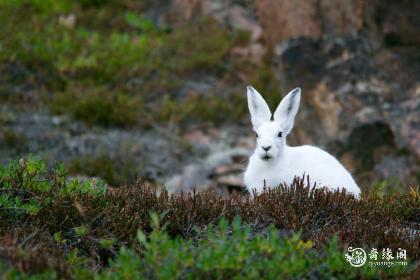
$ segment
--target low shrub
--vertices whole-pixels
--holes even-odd
[[[98,195],[105,192],[106,188],[105,184],[99,179],[94,178],[85,182],[74,180],[65,181],[66,172],[62,165],[58,165],[54,170],[48,171],[43,160],[34,156],[28,156],[27,158],[11,161],[8,165],[0,166],[0,207],[4,214],[3,218],[7,217],[12,218],[21,215],[27,215],[31,216],[35,215],[42,209],[49,206],[57,196],[68,197],[76,195]]]
[[[169,194],[162,190],[158,190],[139,181],[135,186],[109,189],[94,179],[86,183],[66,180],[66,172],[61,166],[48,171],[43,162],[35,157],[13,161],[0,169],[0,248],[0,268],[9,275],[68,275],[75,278],[133,278],[164,278],[169,272],[182,278],[204,277],[208,278],[255,277],[269,278],[273,275],[286,277],[339,277],[344,274],[351,278],[375,278],[393,275],[407,275],[419,259],[420,246],[418,230],[420,201],[418,192],[387,194],[364,193],[360,201],[343,192],[318,191],[307,187],[303,179],[298,179],[290,186],[266,190],[253,199],[243,195],[222,196],[212,192]],[[358,269],[351,267],[344,258],[344,251],[346,247],[377,248],[388,248],[396,252],[400,247],[407,250],[409,266],[388,268],[372,268],[368,266]]]
[[[205,230],[196,230],[197,237],[193,240],[189,239],[171,238],[160,224],[156,216],[152,216],[153,224],[153,230],[148,237],[141,231],[136,234],[141,246],[139,251],[122,247],[115,260],[111,262],[110,267],[104,270],[99,278],[162,279],[181,279],[185,278],[194,279],[202,277],[208,279],[230,279],[234,278],[247,279],[310,278],[310,277],[325,278],[340,277],[345,274],[346,278],[390,276],[405,272],[395,268],[389,269],[385,271],[367,266],[357,270],[350,266],[343,257],[343,253],[337,244],[337,239],[333,238],[322,249],[323,253],[312,249],[313,245],[312,241],[303,241],[297,233],[290,236],[281,236],[276,228],[271,225],[263,233],[257,232],[251,225],[241,224],[240,219],[234,219],[230,227],[226,220],[222,219],[216,227],[210,226]]]

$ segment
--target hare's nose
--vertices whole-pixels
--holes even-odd
[[[262,148],[265,152],[266,151],[270,150],[272,146],[265,146],[267,147],[262,146]]]

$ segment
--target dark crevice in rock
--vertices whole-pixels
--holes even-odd
[[[358,170],[371,170],[375,164],[375,160],[383,156],[383,153],[388,153],[395,150],[394,136],[390,128],[386,123],[380,122],[374,122],[376,123],[362,125],[353,129],[348,139],[346,146],[346,150],[350,150],[354,156],[356,160]]]

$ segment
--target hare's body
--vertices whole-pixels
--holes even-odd
[[[273,115],[268,106],[262,97],[256,90],[249,86],[248,89],[248,106],[250,111],[252,124],[257,137],[257,146],[249,161],[249,164],[245,173],[244,182],[247,188],[251,192],[255,189],[259,192],[265,187],[276,187],[282,184],[290,185],[296,176],[301,177],[304,175],[308,175],[311,185],[316,184],[317,187],[326,187],[334,190],[343,188],[357,196],[360,194],[360,190],[350,174],[339,162],[336,158],[324,151],[316,147],[306,145],[297,147],[289,147],[286,143],[286,137],[290,132],[293,126],[295,116],[298,110],[300,99],[300,89],[297,88],[288,94],[281,102]]]
[[[257,154],[253,154],[250,159],[244,178],[244,182],[251,194],[254,188],[258,193],[262,190],[264,186],[271,187],[279,186],[281,184],[291,184],[295,176],[301,177],[308,174],[312,186],[316,182],[317,187],[325,186],[331,189],[339,189],[345,187],[347,191],[352,193],[358,196],[361,192],[352,177],[349,173],[333,156],[322,150],[314,146],[304,145],[306,146],[292,147],[285,146],[281,155],[273,162],[268,162],[260,159]]]

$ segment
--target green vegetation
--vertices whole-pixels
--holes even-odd
[[[6,148],[11,148],[15,149],[19,152],[23,152],[26,143],[28,142],[25,136],[19,133],[17,133],[7,128],[0,128],[0,149],[3,145],[5,149]],[[1,119],[0,121],[0,126],[1,124]]]
[[[49,203],[58,196],[61,197],[70,197],[76,194],[97,195],[105,192],[106,188],[105,184],[99,179],[95,178],[85,182],[81,182],[76,180],[65,181],[66,172],[63,166],[58,164],[51,174],[48,174],[45,162],[35,156],[30,156],[25,159],[15,160],[4,166],[0,166],[0,186],[1,190],[0,201],[0,205],[1,209],[6,210],[11,209],[16,215],[23,214],[36,215],[42,207],[45,207],[45,203]]]
[[[220,196],[211,192],[182,194],[169,196],[166,192],[158,191],[139,183],[135,186],[109,190],[99,179],[93,179],[84,183],[66,178],[67,171],[60,165],[51,170],[47,169],[43,161],[34,156],[10,162],[0,168],[0,248],[0,271],[6,278],[21,279],[31,276],[35,279],[53,278],[57,277],[79,279],[165,279],[169,277],[177,279],[204,277],[208,279],[291,278],[366,278],[401,277],[413,273],[413,265],[419,258],[418,234],[406,229],[418,226],[419,192],[414,190],[407,194],[387,194],[366,193],[360,201],[345,193],[316,191],[304,186],[303,180],[296,180],[290,188],[282,187],[267,191],[252,200],[245,196]],[[344,258],[345,249],[350,246],[366,248],[403,248],[407,250],[409,266],[375,267],[365,266],[358,268],[351,267]]]
[[[53,113],[62,113],[69,112],[74,118],[82,120],[89,124],[100,124],[104,126],[114,126],[129,127],[134,125],[139,119],[142,108],[142,104],[138,97],[131,97],[125,94],[111,93],[105,88],[88,88],[86,93],[83,88],[61,94],[57,94],[51,102],[50,105]]]
[[[153,123],[165,123],[169,121],[182,125],[192,121],[223,122],[240,118],[246,113],[243,88],[228,87],[227,92],[214,92],[209,95],[192,91],[185,96],[179,94],[180,87],[186,81],[210,76],[235,84],[245,79],[257,85],[268,94],[277,91],[274,76],[266,65],[256,64],[231,54],[231,48],[248,43],[249,35],[243,32],[229,30],[210,18],[200,18],[192,22],[181,23],[172,28],[157,26],[143,14],[148,3],[136,4],[131,1],[12,1],[2,0],[0,4],[0,15],[4,23],[0,31],[0,72],[10,86],[28,84],[41,96],[35,99],[48,106],[53,113],[66,114],[90,124],[127,127],[138,126],[148,127]],[[26,100],[22,93],[11,94],[9,87],[1,87],[0,99],[10,102]]]
[[[226,220],[222,219],[217,227],[210,226],[204,231],[197,230],[197,234],[200,238],[196,241],[180,239],[173,239],[162,229],[156,215],[152,217],[153,229],[148,238],[141,230],[137,234],[138,240],[144,249],[140,255],[133,250],[128,250],[122,246],[117,257],[99,278],[112,278],[181,279],[185,277],[192,279],[203,277],[207,279],[273,279],[294,277],[299,278],[314,275],[324,278],[328,278],[345,274],[349,278],[357,278],[358,276],[375,277],[381,272],[368,266],[358,270],[353,269],[345,260],[342,252],[337,245],[337,241],[334,237],[323,249],[323,255],[312,249],[312,241],[303,241],[298,234],[287,237],[281,237],[275,227],[269,226],[264,234],[253,234],[251,225],[242,225],[239,219],[235,219],[230,227]],[[392,269],[385,272],[389,276],[405,272],[402,270]]]
[[[72,279],[176,279],[205,277],[207,279],[272,279],[296,277],[297,278],[313,276],[325,278],[345,276],[346,280],[360,277],[369,278],[376,278],[380,275],[385,276],[393,276],[405,274],[407,269],[395,267],[383,270],[367,266],[357,269],[350,266],[343,257],[343,252],[338,248],[337,241],[334,237],[323,249],[324,253],[313,250],[311,241],[303,241],[298,234],[290,237],[280,237],[277,230],[271,226],[267,229],[267,233],[252,236],[252,229],[250,225],[243,225],[238,218],[229,227],[226,220],[222,219],[217,227],[210,227],[204,231],[197,230],[196,234],[201,238],[197,241],[187,240],[178,238],[173,239],[161,228],[156,215],[152,215],[154,223],[153,230],[148,237],[141,231],[137,232],[136,248],[140,248],[140,253],[133,248],[121,247],[116,254],[115,259],[111,261],[108,267],[99,272],[89,270],[86,258],[78,255],[78,249],[71,251],[67,259],[67,264],[73,269]],[[36,280],[61,274],[51,269],[34,275]],[[6,275],[10,277],[25,278],[26,274],[13,268],[6,271]],[[100,239],[98,245],[104,249],[112,249],[114,241],[110,239]],[[74,228],[75,235],[81,238],[86,238],[87,232],[86,226]],[[57,245],[65,245],[68,240],[61,238],[61,231],[53,235]]]
[[[76,158],[70,162],[68,169],[69,169],[69,173],[74,175],[84,174],[88,176],[97,176],[103,179],[112,186],[117,186],[125,184],[128,182],[135,182],[137,176],[136,171],[135,164],[132,159],[126,158],[121,162],[117,164],[115,159],[104,154],[100,154],[99,156],[88,156],[80,157]]]

